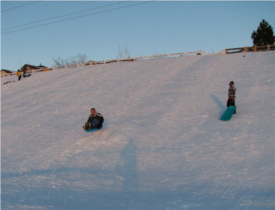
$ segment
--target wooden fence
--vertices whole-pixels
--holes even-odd
[[[96,65],[107,64],[117,62],[131,62],[139,60],[143,60],[158,59],[162,58],[177,57],[183,56],[200,55],[205,55],[205,51],[196,51],[194,52],[176,53],[172,54],[168,54],[156,55],[149,56],[137,57],[129,58],[115,59],[111,60],[97,61],[99,62],[94,61],[90,61],[85,64],[85,66]]]
[[[235,48],[225,49],[225,54],[241,53],[246,52],[251,52],[268,51],[275,50],[275,45],[258,46],[254,45],[256,46],[249,47],[245,47]]]
[[[82,66],[88,66],[97,65],[108,64],[118,62],[132,62],[140,60],[144,60],[157,59],[175,57],[185,56],[200,55],[208,55],[227,54],[237,53],[248,52],[253,52],[266,51],[275,50],[275,45],[269,45],[265,46],[257,46],[247,47],[233,48],[225,49],[218,53],[208,54],[204,51],[199,51],[180,53],[166,54],[147,56],[128,58],[124,58],[108,60],[98,61],[88,61],[87,63],[83,64],[78,64],[80,63],[75,64],[60,66],[54,66],[53,69],[70,68],[76,68]]]

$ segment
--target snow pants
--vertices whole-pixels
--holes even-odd
[[[228,99],[227,103],[227,107],[232,106],[237,106],[235,104],[235,100],[233,101],[230,99]],[[236,114],[236,111],[233,113]]]
[[[91,129],[98,128],[99,122],[97,119],[94,119],[91,123]],[[89,122],[86,122],[85,125],[86,128],[89,129]]]
[[[235,106],[235,100],[233,101],[230,99],[228,99],[227,103],[227,107],[231,106]]]

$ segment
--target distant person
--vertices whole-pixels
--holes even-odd
[[[22,74],[20,70],[19,69],[17,73],[18,79],[19,82],[22,76]]]
[[[234,81],[232,81],[229,83],[228,96],[227,107],[231,106],[235,106],[236,91],[236,87],[234,85]],[[233,113],[236,114],[236,111]]]
[[[100,113],[96,112],[95,108],[91,108],[91,113],[87,121],[83,127],[84,130],[88,130],[96,128],[98,129],[102,128],[102,127],[104,120],[103,116]]]

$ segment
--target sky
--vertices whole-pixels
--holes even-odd
[[[98,61],[116,59],[121,48],[123,52],[126,48],[132,57],[188,52],[203,50],[207,53],[217,53],[226,48],[244,47],[253,45],[251,37],[252,32],[258,28],[260,22],[264,19],[274,28],[275,24],[275,1],[269,1],[192,1],[83,1],[52,1],[42,0],[40,1],[1,1],[1,69],[16,71],[26,64],[37,65],[41,64],[48,67],[54,66],[54,59],[59,57],[63,59],[73,59],[79,54],[86,55],[88,60]]]

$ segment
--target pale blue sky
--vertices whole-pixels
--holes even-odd
[[[251,33],[258,28],[260,22],[264,19],[274,28],[275,24],[275,1],[192,1],[156,1],[148,3],[144,1],[57,1],[43,1],[33,3],[22,1],[1,1],[1,68],[15,71],[25,64],[37,65],[41,64],[50,67],[54,64],[53,57],[70,58],[80,53],[87,55],[88,59],[97,61],[117,58],[120,46],[123,50],[126,46],[131,53],[131,57],[161,54],[185,52],[204,50],[208,53],[218,52],[226,48],[252,46]],[[45,20],[49,20],[30,24],[35,21]],[[58,18],[50,19],[58,16],[63,16]],[[64,16],[73,13],[73,15]],[[114,10],[120,7],[125,7]]]

